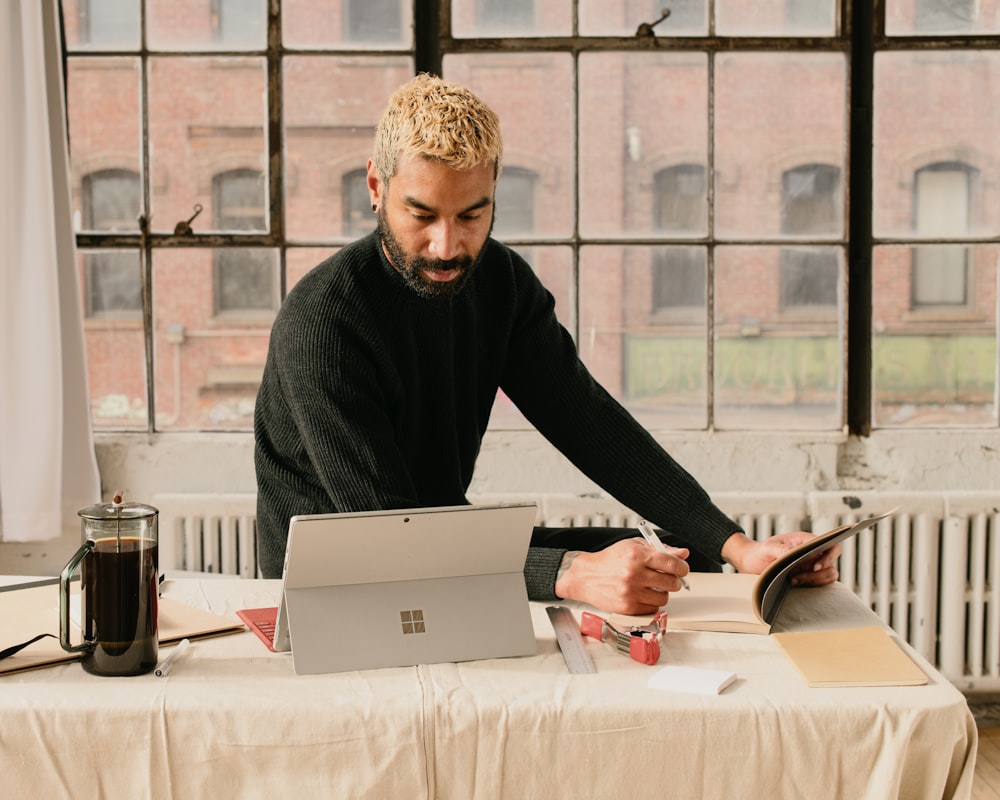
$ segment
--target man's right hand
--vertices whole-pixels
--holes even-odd
[[[667,602],[670,591],[679,591],[682,587],[680,577],[688,574],[686,559],[690,553],[687,549],[667,548],[667,553],[659,553],[639,538],[629,538],[617,542],[599,552],[568,551],[565,555],[555,583],[555,592],[557,596],[587,603],[607,612],[634,615],[653,613]]]

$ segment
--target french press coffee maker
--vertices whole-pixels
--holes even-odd
[[[64,650],[82,653],[81,664],[88,673],[105,676],[126,676],[147,673],[156,667],[158,652],[158,509],[141,503],[124,502],[119,492],[111,503],[95,505],[80,510],[83,543],[60,574],[60,642]],[[83,644],[73,645],[70,640],[70,581],[79,565],[81,574],[80,626],[83,636]]]

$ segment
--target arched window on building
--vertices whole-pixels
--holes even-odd
[[[680,164],[660,170],[654,177],[654,228],[658,233],[681,236],[704,236],[707,231],[707,188],[705,166],[698,164]],[[705,248],[698,246],[669,245],[654,248],[652,266],[652,303],[651,310],[654,315],[684,310],[697,312],[695,321],[702,319],[706,301],[706,273]]]
[[[781,231],[785,236],[809,238],[840,235],[843,223],[840,168],[823,164],[805,164],[785,171],[782,177]],[[838,292],[838,257],[836,248],[816,245],[782,248],[780,268],[780,303],[782,310],[824,307],[836,308]]]
[[[926,166],[916,171],[914,183],[914,232],[920,237],[943,238],[961,237],[968,234],[972,188],[976,171],[964,163],[944,162]],[[911,304],[914,309],[947,306],[963,306],[969,303],[969,252],[967,247],[959,244],[928,244],[914,246],[912,250],[912,281]]]
[[[214,259],[213,281],[215,314],[272,311],[278,307],[278,285],[276,264],[271,251],[259,248],[238,248],[217,249]],[[213,228],[222,231],[263,232],[267,231],[264,176],[259,170],[237,169],[217,174],[213,180]]]
[[[138,318],[141,314],[141,278],[138,251],[103,250],[84,253],[84,278],[85,312],[87,317],[119,317]],[[109,232],[138,230],[138,219],[141,207],[140,196],[140,179],[138,173],[129,170],[109,169],[92,173],[83,177],[82,225],[85,230]]]

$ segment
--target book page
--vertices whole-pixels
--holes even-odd
[[[690,572],[687,577],[691,591],[672,592],[666,605],[668,629],[725,631],[734,632],[768,633],[771,627],[757,616],[752,600],[753,588],[758,576],[744,573],[708,573]],[[650,617],[630,617],[622,615],[612,615],[612,619],[627,624],[647,624]]]

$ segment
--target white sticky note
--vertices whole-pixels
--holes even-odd
[[[707,694],[718,694],[735,681],[737,677],[736,673],[723,670],[689,667],[674,665],[668,665],[656,671],[648,680],[647,684],[649,688],[667,691]]]

